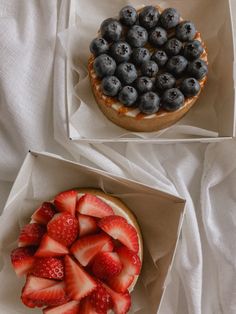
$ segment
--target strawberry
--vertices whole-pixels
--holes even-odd
[[[53,239],[46,234],[45,234],[42,239],[40,245],[35,254],[36,257],[48,257],[61,256],[65,255],[69,253],[69,250],[65,246],[58,242]]]
[[[86,215],[93,216],[99,218],[105,217],[107,216],[114,215],[114,213],[111,207],[96,196],[91,194],[86,194],[81,197],[77,203],[77,205],[76,210],[80,213]]]
[[[27,274],[32,267],[34,262],[34,258],[35,248],[33,247],[21,247],[14,249],[11,253],[11,261],[14,269],[18,277],[23,276],[21,275]]]
[[[117,239],[118,240],[124,245],[136,253],[138,253],[139,249],[138,235],[135,229],[132,225],[128,223],[126,219],[120,216],[114,215],[106,217],[105,217],[101,219],[98,223],[98,226],[105,232],[110,235],[113,239]]]
[[[123,270],[130,275],[139,275],[140,273],[142,264],[138,255],[133,252],[126,247],[125,246],[121,246],[116,249],[116,251],[118,255],[123,266]]]
[[[52,218],[56,212],[55,209],[55,208],[52,203],[48,202],[44,202],[33,214],[31,217],[32,220],[36,222],[42,224],[46,225]]]
[[[79,229],[79,237],[90,234],[95,233],[98,229],[96,220],[93,217],[85,215],[79,214],[78,213],[77,219],[78,217]]]
[[[75,300],[79,300],[84,297],[88,295],[90,293],[95,289],[97,285],[94,279],[78,264],[68,255],[66,255],[65,258],[65,274],[66,290],[71,299]]]
[[[58,210],[58,211],[63,212],[65,211],[70,213],[70,214],[74,216],[76,207],[77,196],[77,192],[73,190],[68,190],[70,191],[66,191],[62,192],[55,197],[54,202],[55,205]]]
[[[64,278],[64,265],[62,260],[58,258],[54,257],[39,257],[41,258],[36,258],[34,263],[32,269],[31,273],[35,276],[42,277],[40,278],[45,278],[61,280]]]
[[[54,216],[49,222],[47,226],[48,234],[50,237],[62,244],[66,246],[70,246],[75,240],[78,234],[78,222],[76,218],[69,213],[68,212],[64,212],[54,215]]]
[[[100,279],[105,280],[117,275],[121,272],[122,268],[122,266],[121,262],[117,253],[113,252],[100,252],[95,256],[92,267],[92,270],[95,276]]]
[[[47,288],[54,285],[58,283],[57,281],[36,277],[32,275],[28,275],[24,286],[22,292],[24,296],[28,295],[32,292],[46,288]]]
[[[97,312],[95,308],[90,301],[90,299],[91,298],[87,297],[83,299],[80,304],[80,309],[79,314],[99,314],[101,313]],[[102,312],[102,314],[107,314],[107,312]]]
[[[108,293],[106,289],[99,283],[98,282],[97,288],[90,294],[89,298],[90,302],[93,306],[98,314],[102,313],[101,314],[105,313],[106,314],[108,310],[112,308],[113,305],[111,297]]]
[[[73,244],[71,248],[71,252],[75,257],[83,266],[87,266],[89,262],[93,259],[96,254],[100,252],[105,245],[108,247],[112,246],[108,243],[110,242],[110,238],[108,235],[104,234],[97,234],[95,235],[91,235],[83,237],[78,240]]]
[[[30,223],[32,224],[28,224],[23,227],[20,233],[18,241],[18,246],[21,247],[34,245],[38,245],[40,242],[42,237],[46,231],[45,225],[44,227],[43,225],[36,223]]]
[[[67,303],[54,307],[49,307],[43,310],[43,314],[78,314],[79,312],[79,307],[80,309],[79,302],[77,301],[71,301]]]
[[[107,282],[108,284],[114,291],[122,293],[125,293],[132,283],[134,279],[134,276],[130,275],[123,270],[122,269],[121,273],[116,276],[109,278]]]

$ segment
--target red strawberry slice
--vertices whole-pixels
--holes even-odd
[[[108,243],[111,241],[109,236],[105,234],[98,234],[96,235],[91,235],[81,238],[74,243],[71,248],[71,252],[76,258],[83,266],[87,266],[89,262],[93,259],[96,254],[100,252],[106,244],[108,248],[112,245]]]
[[[108,293],[106,289],[99,283],[98,282],[97,288],[90,294],[89,298],[90,302],[93,306],[97,312],[102,314],[104,313],[106,314],[108,310],[112,308],[113,307],[113,303],[111,297]]]
[[[67,212],[63,212],[65,213],[61,213],[54,215],[54,216],[49,222],[47,226],[48,234],[50,237],[62,244],[66,246],[70,246],[75,240],[78,234],[78,222],[76,218]]]
[[[33,247],[20,247],[22,248],[17,248],[12,251],[11,254],[11,261],[14,269],[18,277],[23,276],[21,275],[27,274],[32,267],[34,262],[34,258],[35,248]]]
[[[77,219],[78,217],[79,229],[79,237],[94,233],[96,233],[98,230],[97,224],[96,220],[93,217],[89,216],[80,214],[78,214]]]
[[[51,220],[55,213],[56,213],[55,208],[53,204],[49,202],[44,202],[33,214],[31,217],[33,220],[34,221],[41,224],[46,224]]]
[[[140,273],[142,264],[138,255],[133,252],[126,247],[125,246],[121,246],[116,249],[116,251],[118,255],[123,266],[123,270],[130,275],[139,275]]]
[[[115,314],[125,314],[129,311],[131,304],[131,298],[129,293],[127,292],[123,294],[118,293],[113,290],[105,284],[103,283],[101,284],[104,286],[108,293],[110,295],[113,302],[113,310]]]
[[[28,275],[24,286],[22,292],[24,296],[26,296],[35,291],[50,287],[58,283],[57,281],[36,277],[32,275]]]
[[[116,276],[120,273],[122,269],[122,265],[120,260],[118,254],[114,252],[99,252],[95,257],[93,262],[92,269],[93,272],[96,277],[102,280],[106,280],[114,276]]]
[[[114,291],[122,293],[125,293],[132,283],[134,279],[134,276],[130,275],[123,270],[122,269],[121,273],[116,276],[109,279],[107,280],[108,284]]]
[[[38,245],[40,242],[42,237],[46,231],[46,230],[45,226],[37,223],[31,223],[33,224],[28,224],[23,227],[20,233],[18,241],[18,246],[21,247],[34,245]]]
[[[139,248],[138,236],[135,229],[132,225],[128,223],[126,219],[120,216],[114,215],[113,215],[101,219],[98,223],[98,225],[102,230],[108,234],[113,238],[118,240],[128,248],[138,254]]]
[[[59,258],[53,257],[42,257],[40,258],[35,258],[35,261],[33,265],[31,273],[35,276],[42,277],[40,278],[45,278],[61,280],[64,278],[64,265],[63,261]]]
[[[72,215],[76,214],[75,213],[77,197],[77,192],[73,190],[68,190],[70,191],[66,191],[62,192],[55,197],[54,202],[54,203],[56,207],[60,212],[64,212],[64,211],[68,212]]]
[[[46,314],[78,314],[79,312],[79,307],[80,309],[79,302],[77,301],[71,301],[69,302],[64,304],[56,307],[49,307],[43,310],[43,313]]]
[[[65,255],[69,253],[69,251],[66,246],[65,246],[58,242],[53,239],[46,234],[45,234],[42,239],[40,245],[35,254],[36,257],[48,257],[61,256]]]
[[[108,312],[97,312],[95,308],[90,301],[90,299],[91,298],[87,297],[83,299],[80,304],[80,309],[79,314],[105,314]]]
[[[74,300],[79,300],[84,297],[88,295],[90,293],[95,289],[97,285],[94,279],[82,268],[71,258],[67,255],[65,257],[65,274],[66,290],[68,295]]]
[[[77,205],[76,209],[79,213],[100,218],[112,215],[114,215],[114,213],[111,207],[100,199],[94,195],[88,194],[86,194],[81,197],[77,203]]]

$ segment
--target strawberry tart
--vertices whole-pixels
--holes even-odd
[[[130,294],[136,283],[142,267],[143,251],[142,236],[134,215],[122,201],[97,189],[75,189],[62,192],[49,202],[45,202],[32,214],[30,223],[24,226],[20,232],[18,240],[18,247],[11,252],[11,259],[12,265],[18,277],[25,276],[26,280],[21,295],[21,299],[24,305],[30,308],[40,307],[44,314],[104,314],[108,313],[127,314],[131,306],[131,299]]]

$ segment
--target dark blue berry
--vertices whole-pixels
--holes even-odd
[[[156,7],[152,6],[147,6],[140,12],[139,17],[139,21],[140,25],[147,29],[150,29],[156,26],[158,22],[160,14]]]
[[[108,42],[103,38],[95,38],[91,43],[89,48],[90,48],[91,53],[95,56],[97,56],[101,54],[106,53],[108,52],[109,48]]]
[[[126,86],[122,88],[118,96],[119,101],[126,106],[131,106],[137,101],[138,95],[138,94],[135,88],[131,86]]]
[[[108,96],[109,96],[113,97],[117,95],[121,88],[121,84],[118,78],[114,76],[107,76],[103,78],[101,85],[101,89],[103,93],[104,94]]]
[[[104,20],[102,24],[101,25],[100,29],[102,37],[104,37],[107,41],[111,42],[115,41],[119,41],[121,37],[122,33],[122,25],[117,20],[112,18],[107,18],[109,19]]]
[[[182,48],[182,42],[180,41],[176,38],[172,38],[170,39],[169,39],[166,43],[164,48],[166,53],[167,53],[168,56],[174,56],[179,54]]]
[[[148,39],[148,34],[145,28],[142,27],[138,25],[135,25],[131,28],[130,28],[127,34],[126,39],[129,44],[133,47],[138,48],[138,47],[142,47],[147,43]]]
[[[133,6],[127,5],[120,10],[119,14],[120,22],[125,25],[127,26],[131,26],[135,24],[137,20],[138,15],[137,12]]]
[[[181,83],[180,88],[183,94],[187,97],[191,97],[196,96],[199,92],[201,88],[199,82],[194,78],[186,78],[188,79],[184,79]]]
[[[200,80],[204,77],[205,77],[208,72],[208,67],[205,61],[204,61],[200,59],[197,59],[192,62],[189,63],[187,70],[188,74],[197,79]]]
[[[200,41],[196,40],[186,43],[186,44],[184,48],[183,55],[189,60],[194,60],[200,57],[204,50]]]
[[[113,44],[110,49],[110,53],[117,63],[125,62],[129,60],[130,56],[131,56],[132,50],[129,44],[125,42],[121,42],[121,41]]]
[[[177,110],[184,105],[185,98],[184,97],[184,96],[180,90],[176,88],[172,88],[165,91],[163,95],[162,94],[161,103],[163,108],[168,111],[175,111]]]
[[[176,9],[172,8],[168,8],[163,11],[160,17],[160,22],[163,27],[167,30],[177,26],[179,24],[180,20],[180,15],[177,11]]]
[[[157,75],[159,69],[157,63],[152,60],[148,60],[150,61],[147,61],[143,63],[142,62],[141,68],[141,72],[143,76],[152,77],[156,76],[156,73]]]
[[[176,37],[180,40],[186,42],[184,41],[189,41],[193,40],[196,34],[196,29],[193,23],[188,21],[185,21],[181,23],[176,27]]]
[[[156,86],[157,90],[161,93],[168,89],[170,89],[174,87],[176,83],[176,80],[172,74],[168,73],[163,73],[159,75],[158,75],[156,79]]]
[[[179,77],[184,73],[188,65],[188,61],[182,56],[178,55],[180,56],[175,56],[170,59],[169,60],[167,63],[167,71],[174,75],[174,76]]]
[[[105,76],[109,76],[114,74],[116,69],[116,63],[114,59],[110,56],[106,54],[102,54],[95,58],[93,66],[95,72],[98,77],[102,78]]]
[[[137,65],[141,65],[142,63],[150,60],[150,53],[148,49],[143,47],[139,48],[137,48],[133,49],[132,58],[133,63],[135,63]]]
[[[156,51],[152,54],[151,59],[156,62],[159,67],[164,67],[168,60],[168,57],[166,53],[164,52],[166,51],[158,50]]]
[[[159,110],[160,106],[160,100],[159,96],[155,93],[150,91],[140,96],[139,103],[139,109],[142,113],[149,114],[153,114],[157,112]]]
[[[160,47],[164,45],[167,41],[168,40],[167,35],[167,34],[166,30],[160,27],[157,27],[151,31],[149,35],[149,40],[152,45],[156,47]]]
[[[128,85],[133,83],[136,79],[138,75],[137,72],[136,67],[131,63],[126,62],[119,64],[117,68],[116,73],[117,77],[119,78],[122,83]]]
[[[142,94],[152,90],[153,88],[153,83],[151,79],[151,78],[144,76],[140,76],[142,77],[138,77],[135,83],[136,88],[140,94]]]

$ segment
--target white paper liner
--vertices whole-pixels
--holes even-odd
[[[229,8],[227,0],[223,1],[207,0],[187,0],[176,0],[156,1],[150,0],[116,1],[104,0],[100,1],[92,0],[73,0],[75,16],[71,13],[71,27],[59,35],[68,57],[67,82],[68,91],[67,98],[69,110],[69,122],[74,138],[79,139],[103,139],[107,140],[140,138],[141,139],[170,138],[218,137],[222,123],[228,123],[222,119],[226,111],[233,112],[234,100],[232,57],[232,42],[228,42],[224,35],[226,31],[226,21],[229,16]],[[149,4],[157,4],[163,7],[174,7],[178,9],[184,19],[192,20],[200,31],[203,39],[207,46],[209,62],[209,72],[208,81],[197,102],[184,118],[170,128],[156,132],[131,132],[117,126],[108,120],[99,109],[92,93],[86,68],[89,55],[89,44],[96,34],[102,21],[106,18],[116,16],[121,8],[128,3],[138,7]],[[228,66],[224,66],[228,57]]]
[[[0,293],[0,313],[15,314],[42,313],[41,310],[30,310],[21,303],[20,298],[21,290],[25,280],[17,278],[10,262],[10,251],[16,247],[20,228],[29,222],[31,214],[43,201],[52,199],[58,192],[75,187],[97,187],[120,198],[132,209],[136,216],[142,231],[144,242],[144,260],[141,275],[132,294],[132,308],[129,313],[153,314],[157,312],[168,271],[171,266],[172,259],[182,223],[184,208],[184,201],[175,197],[142,185],[126,180],[115,178],[108,174],[104,176],[101,172],[89,170],[85,167],[79,167],[75,164],[51,157],[40,156],[36,157],[30,156],[34,159],[33,168],[25,167],[25,171],[17,179],[17,184],[22,183],[25,187],[27,183],[27,189],[20,189],[12,195],[0,219],[0,254],[1,258],[0,269],[0,280],[1,284]],[[24,182],[26,172],[31,174],[28,181]]]

